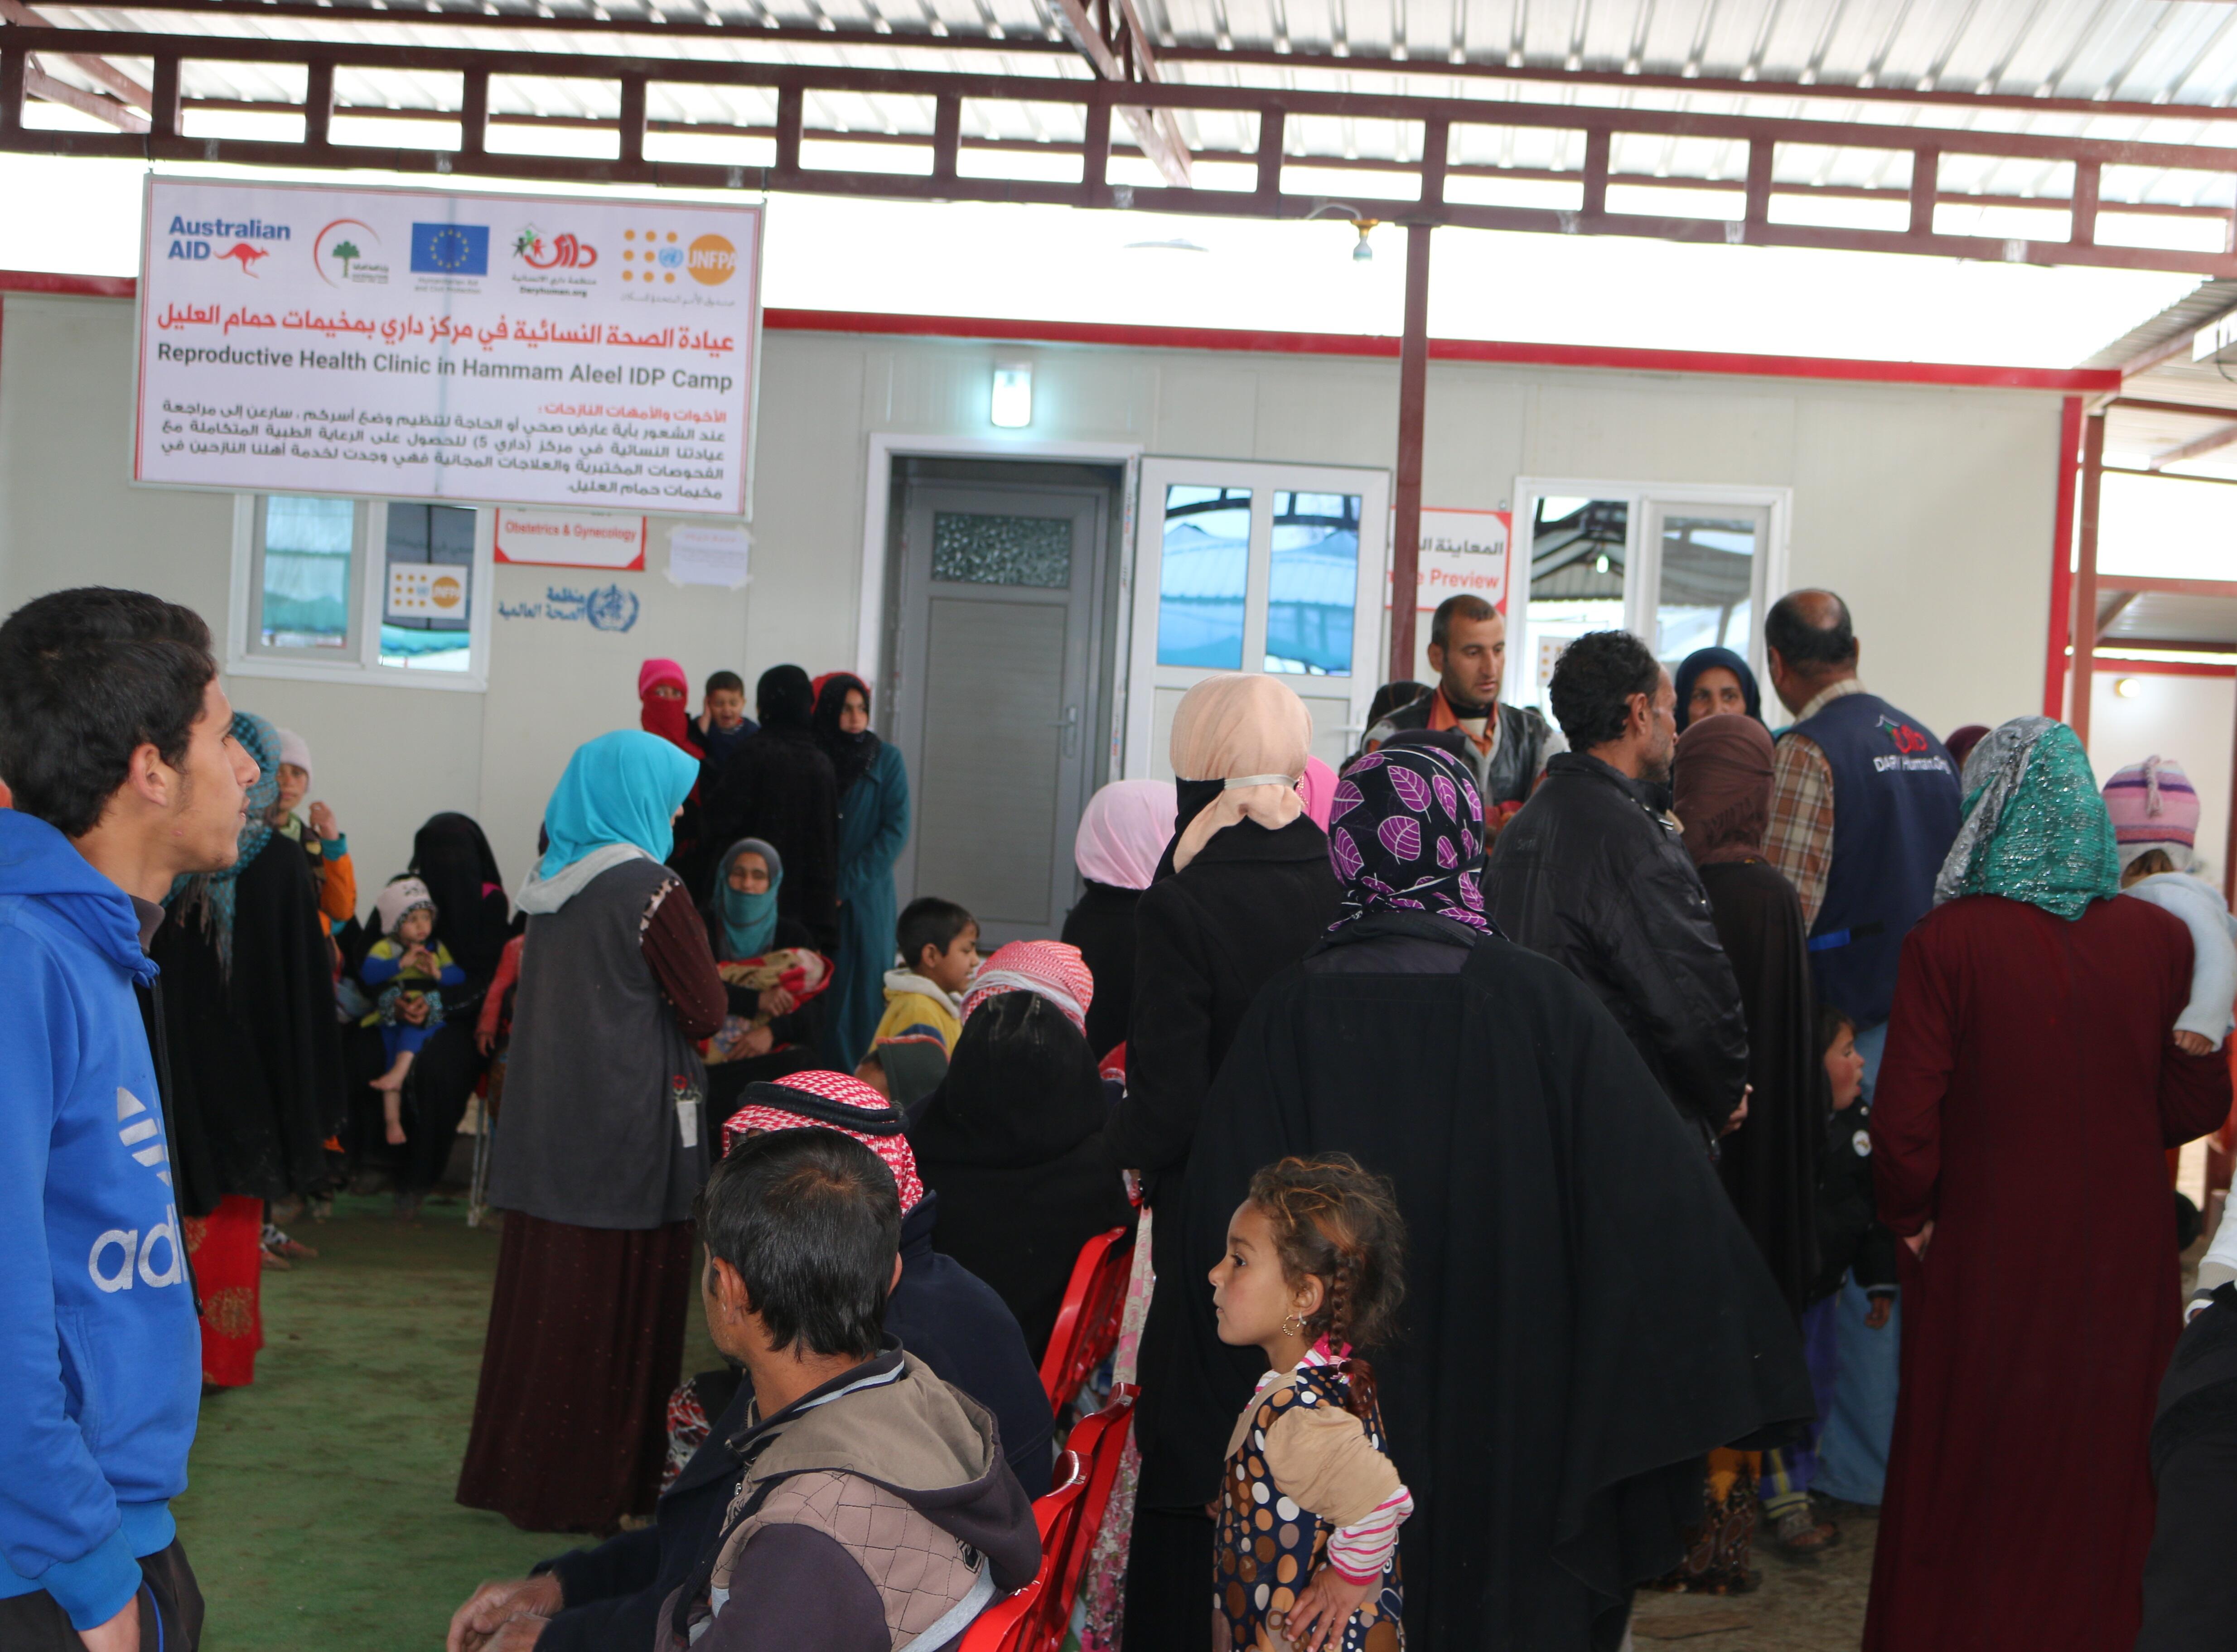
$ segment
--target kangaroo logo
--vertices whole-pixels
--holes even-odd
[[[245,273],[252,276],[257,273],[252,266],[270,255],[266,251],[245,241],[239,241],[216,256],[237,260]]]

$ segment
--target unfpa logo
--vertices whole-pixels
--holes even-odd
[[[106,1293],[131,1289],[136,1280],[154,1288],[179,1284],[185,1276],[175,1206],[166,1201],[162,1221],[148,1230],[112,1228],[96,1237],[89,1256],[89,1274],[94,1284]],[[121,1086],[116,1089],[118,1137],[137,1163],[154,1170],[165,1187],[171,1186],[167,1152],[157,1120],[146,1105]]]

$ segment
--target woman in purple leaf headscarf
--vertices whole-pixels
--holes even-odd
[[[1633,1587],[1680,1560],[1684,1523],[1699,1514],[1706,1451],[1813,1412],[1795,1321],[1699,1145],[1607,1010],[1575,975],[1503,938],[1482,910],[1483,807],[1465,764],[1434,747],[1386,746],[1350,766],[1330,800],[1329,863],[1341,882],[1341,913],[1302,961],[1259,989],[1204,1102],[1181,1197],[1159,1207],[1160,1300],[1172,1305],[1142,1341],[1144,1403],[1158,1385],[1158,1465],[1169,1504],[1219,1494],[1229,1425],[1264,1372],[1264,1355],[1223,1343],[1206,1280],[1255,1172],[1285,1155],[1345,1152],[1392,1181],[1407,1233],[1409,1285],[1405,1335],[1363,1353],[1373,1363],[1389,1449],[1415,1500],[1402,1536],[1406,1630],[1420,1645],[1591,1652],[1623,1641]]]
[[[1490,931],[1478,884],[1483,845],[1481,803],[1466,767],[1434,747],[1406,747],[1380,749],[1351,766],[1337,785],[1330,813],[1330,860],[1343,887],[1341,913],[1333,931],[1377,911],[1424,912],[1487,933]]]

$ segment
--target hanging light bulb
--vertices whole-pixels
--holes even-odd
[[[1354,260],[1359,262],[1371,261],[1374,254],[1369,240],[1370,232],[1378,226],[1380,220],[1369,219],[1356,219],[1352,221],[1359,237],[1351,254]]]

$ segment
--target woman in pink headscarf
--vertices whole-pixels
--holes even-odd
[[[1112,782],[1097,791],[1083,813],[1075,839],[1075,862],[1086,887],[1065,920],[1060,939],[1078,950],[1096,982],[1095,1003],[1086,1015],[1085,1034],[1098,1061],[1126,1040],[1133,997],[1136,905],[1153,879],[1160,859],[1173,836],[1177,809],[1176,787],[1168,780],[1130,780]]]
[[[646,660],[640,668],[637,687],[641,705],[641,728],[671,742],[696,760],[703,759],[703,752],[693,740],[688,711],[689,681],[680,663],[671,659],[657,658]]]

